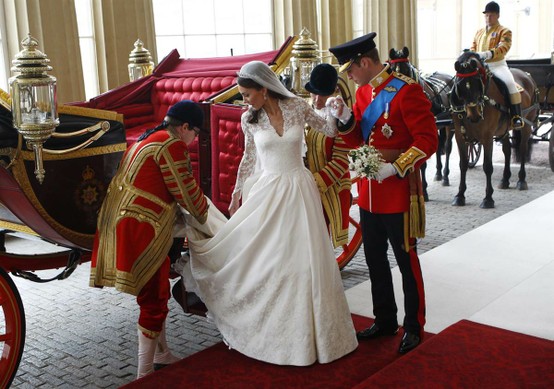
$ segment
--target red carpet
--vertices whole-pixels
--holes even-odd
[[[554,342],[547,340],[468,321],[462,320],[436,335],[420,347],[386,367],[355,387],[355,389],[376,388],[397,388],[401,387],[422,388],[554,388]]]
[[[173,388],[177,387],[241,389],[258,388],[318,388],[331,389],[402,388],[509,388],[554,388],[554,342],[497,328],[462,320],[436,335],[426,334],[423,344],[413,351],[403,356],[396,353],[402,331],[396,336],[361,342],[359,348],[349,355],[329,364],[306,367],[277,366],[257,361],[244,356],[221,343],[193,355],[141,379],[127,384],[123,388]],[[372,319],[353,315],[354,323],[357,331],[372,324]]]
[[[397,352],[402,331],[396,336],[361,342],[357,350],[337,361],[327,364],[317,364],[307,367],[278,366],[254,360],[226,347],[222,342],[125,386],[123,388],[173,388],[177,387],[204,388],[246,389],[251,388],[334,388],[341,389],[353,387],[401,357]],[[372,324],[373,320],[353,314],[355,328],[360,330]],[[431,339],[432,334],[426,334],[425,340]]]

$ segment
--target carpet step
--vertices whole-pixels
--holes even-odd
[[[554,386],[554,342],[465,320],[461,320],[441,332],[411,352],[393,362],[354,387],[355,389],[378,388],[396,388],[401,387],[420,388],[549,388]]]

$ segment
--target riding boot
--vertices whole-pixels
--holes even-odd
[[[145,335],[139,328],[138,331],[138,360],[137,379],[142,377],[153,372],[154,355],[156,351],[156,347],[158,343],[158,338],[150,338]]]
[[[158,341],[153,361],[155,370],[164,366],[171,364],[180,360],[181,359],[172,354],[167,344],[166,337],[165,321],[163,326],[158,338]],[[163,366],[156,366],[161,365]]]
[[[523,122],[521,114],[521,104],[512,104],[511,107],[511,111],[512,117],[511,122],[512,120],[512,128],[514,129],[518,129],[523,127]]]

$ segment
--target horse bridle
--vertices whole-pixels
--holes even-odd
[[[463,73],[457,72],[456,74],[451,96],[451,109],[453,113],[457,113],[459,119],[463,119],[466,114],[466,107],[472,108],[478,106],[481,119],[483,119],[484,106],[490,99],[486,93],[491,78],[488,74],[484,67],[477,67],[474,71],[467,73]],[[458,92],[458,88],[465,82],[464,88],[470,89],[469,79],[476,77],[479,81],[480,89],[480,97],[474,102],[466,102],[462,105],[455,104],[452,100],[452,96],[456,96],[457,100],[462,101]]]
[[[394,59],[390,59],[388,62],[391,64],[391,68],[393,71],[397,71],[396,68],[397,64],[402,63],[408,63],[409,68],[410,66],[411,74],[413,75],[412,80],[413,79],[420,84],[421,84],[420,76],[419,75],[419,71],[410,63],[409,58],[398,58]]]

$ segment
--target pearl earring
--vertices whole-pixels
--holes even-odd
[[[264,100],[267,100],[267,94],[264,94],[263,96]]]

